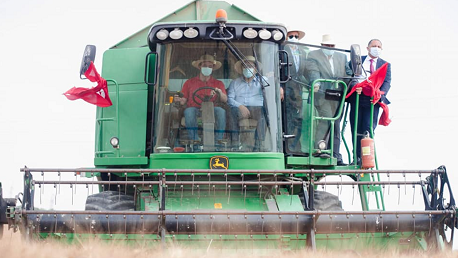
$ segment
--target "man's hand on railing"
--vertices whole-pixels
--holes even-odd
[[[362,91],[362,87],[357,87],[359,88],[355,88],[357,89],[355,90],[358,95],[360,95]]]

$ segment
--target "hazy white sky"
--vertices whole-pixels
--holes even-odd
[[[113,45],[191,1],[185,0],[163,1],[63,1],[53,0],[31,1],[1,0],[0,5],[0,152],[1,161],[0,180],[3,185],[5,196],[12,197],[22,190],[21,166],[58,168],[89,167],[93,166],[95,107],[82,101],[70,102],[61,94],[73,86],[89,87],[88,82],[79,80],[79,66],[84,47],[88,44],[97,45],[96,67],[101,70],[102,53]],[[365,55],[365,47],[371,38],[379,38],[383,43],[384,50],[381,57],[392,63],[392,88],[387,97],[391,100],[390,111],[392,123],[389,127],[378,127],[376,131],[377,151],[380,169],[433,169],[443,164],[447,166],[452,185],[458,197],[458,167],[453,150],[457,147],[456,129],[458,117],[453,103],[458,96],[458,88],[454,77],[458,52],[458,19],[456,15],[458,1],[452,0],[363,0],[341,1],[337,0],[259,1],[234,0],[230,2],[264,21],[277,22],[305,31],[306,35],[302,42],[316,44],[320,42],[322,34],[332,33],[340,48],[348,48],[352,44],[360,44]]]

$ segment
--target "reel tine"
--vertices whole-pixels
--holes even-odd
[[[117,185],[118,191],[118,201],[120,201],[120,185],[119,184]]]
[[[175,195],[176,191],[177,177],[177,173],[174,173],[175,180],[173,192]]]
[[[211,186],[213,187],[214,203],[216,203],[216,190],[215,185]]]
[[[208,184],[208,196],[210,196],[211,192],[211,174],[209,173],[207,174],[209,179]]]
[[[292,204],[293,194],[294,186],[293,182],[291,182],[291,191],[290,196],[291,194],[290,203],[290,207]]]
[[[70,186],[72,194],[72,204],[73,206],[74,195],[73,197],[74,193],[73,188],[73,184],[70,184]]]
[[[431,236],[432,228],[432,216],[430,212],[429,215],[428,213],[430,223],[429,228],[429,236]]]
[[[200,207],[200,187],[201,186],[197,185],[198,193],[198,203]]]
[[[231,185],[228,185],[228,199],[227,203],[229,206],[230,202],[230,198],[231,190]]]
[[[326,191],[327,184],[327,180],[325,172],[323,175],[325,184],[324,185],[324,191]]]
[[[41,174],[42,178],[43,188],[41,189],[39,189],[43,192],[41,193],[44,194],[44,173],[42,170]],[[40,187],[41,188],[41,184]]]
[[[40,206],[42,203],[42,188],[41,190],[42,186],[41,183],[38,183],[39,187],[40,196],[39,200],[40,198]]]
[[[142,171],[141,175],[142,179],[142,189],[144,189],[144,183],[145,181],[144,174]]]
[[[398,206],[400,203],[400,184],[397,185],[398,189]]]
[[[243,185],[244,195],[244,204],[246,207],[246,197],[247,193],[246,190],[247,192],[246,185]]]
[[[59,181],[59,185],[58,190],[60,195],[60,188],[61,176],[61,172],[58,172]]]
[[[343,186],[343,178],[341,173],[339,173],[339,176],[341,180],[341,183],[340,194],[342,194]]]
[[[299,235],[299,218],[298,214],[295,215],[296,221],[296,239],[298,239]]]
[[[127,196],[127,184],[128,178],[127,177],[127,173],[125,173],[125,193]]]
[[[182,206],[183,194],[184,188],[182,184],[180,185],[181,191],[180,206]]]
[[[244,188],[243,189],[244,185],[244,175],[245,174],[241,173],[242,185],[241,189],[241,193],[243,196],[243,192]]]
[[[92,179],[91,190],[92,194],[94,194],[94,174],[92,171],[91,175]]]
[[[354,201],[355,191],[355,186],[356,185],[352,184],[352,205],[354,205]]]
[[[191,173],[192,181],[192,185],[191,194],[194,195],[194,173]],[[227,179],[226,180],[227,182]]]
[[[54,205],[57,205],[57,189],[58,191],[56,184],[54,184],[55,192],[55,200]]]
[[[276,195],[278,195],[278,190],[277,179],[277,175],[278,174],[274,173],[275,183],[275,187]]]
[[[415,202],[415,195],[416,185],[414,184],[412,185],[413,189],[413,199],[412,197],[413,201],[412,203],[414,206]]]
[[[108,233],[111,238],[112,234],[111,236],[110,222],[109,215],[108,214],[106,215],[107,223]]]
[[[75,182],[77,182],[77,173],[76,172],[74,173],[75,177]],[[77,193],[77,185],[75,185],[74,192],[75,190],[75,196]]]
[[[391,173],[387,172],[388,182],[390,182],[390,174]],[[390,195],[390,185],[392,184],[388,184],[388,195]]]
[[[405,192],[405,196],[407,194],[406,185],[406,175],[407,174],[403,173],[404,180]]]

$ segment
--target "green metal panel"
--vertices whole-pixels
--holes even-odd
[[[160,19],[129,37],[112,47],[113,48],[125,48],[138,47],[147,45],[147,35],[152,25],[161,22],[183,22],[210,21],[214,21],[216,12],[219,9],[224,9],[228,15],[228,22],[235,21],[261,21],[258,19],[236,6],[223,1],[206,1],[196,0],[168,15]]]
[[[229,153],[220,152],[216,153],[162,153],[152,154],[150,157],[150,168],[155,169],[167,168],[180,169],[206,169],[210,168],[210,159],[212,156],[219,155],[228,157],[229,161],[229,169],[284,169],[284,157],[282,153]]]
[[[299,200],[299,196],[295,195],[275,195],[276,202],[278,207],[279,211],[303,211],[304,209],[300,199]]]
[[[119,103],[117,102],[116,89],[116,85],[109,82],[108,87],[110,97],[113,103],[111,107],[97,109],[96,146],[96,156],[94,162],[96,166],[105,165],[143,165],[147,163],[147,159],[145,155],[146,129],[148,86],[143,82],[144,78],[145,56],[149,50],[146,48],[137,48],[133,49],[123,49],[109,50],[104,53],[102,76],[108,80],[115,80],[119,86]],[[119,149],[114,149],[109,142],[112,137],[118,137],[120,142]],[[118,108],[120,114],[116,114],[116,108]],[[122,158],[128,158],[123,161]]]
[[[116,80],[118,84],[133,84],[144,83],[136,86],[139,88],[145,88],[147,84],[144,84],[145,60],[147,54],[150,50],[146,47],[141,48],[112,49],[110,49],[104,52],[103,60],[103,64],[102,75],[105,79],[111,79]],[[121,89],[126,89],[126,87],[132,87],[124,85]]]

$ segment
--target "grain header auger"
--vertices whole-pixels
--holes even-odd
[[[454,230],[457,226],[455,203],[445,167],[429,170],[366,170],[357,164],[338,166],[333,154],[334,123],[343,113],[347,84],[353,77],[311,80],[310,72],[319,65],[305,56],[306,69],[294,69],[291,48],[300,47],[307,53],[322,50],[321,46],[286,42],[286,28],[280,24],[262,22],[234,5],[218,1],[194,1],[115,45],[104,53],[102,75],[107,81],[113,106],[97,109],[94,168],[64,169],[24,168],[24,191],[15,198],[5,199],[0,194],[0,223],[15,231],[19,230],[26,239],[59,239],[70,242],[83,239],[121,240],[162,244],[174,242],[205,249],[253,249],[272,250],[330,248],[360,249],[369,247],[410,249],[451,248]],[[215,61],[212,76],[223,83],[226,89],[241,75],[237,65],[251,68],[255,72],[261,95],[260,115],[235,121],[230,106],[200,92],[191,92],[193,100],[200,103],[196,128],[186,123],[185,107],[173,100],[183,95],[182,89],[187,80],[200,74],[197,60],[203,55],[210,55]],[[86,200],[85,209],[39,210],[45,194],[51,195],[55,205],[73,203],[74,199],[83,196]],[[361,67],[359,46],[353,44],[350,50],[333,49],[351,60],[355,75]],[[88,46],[84,52],[81,76],[95,57],[95,46]],[[334,108],[328,116],[319,115],[314,103],[321,96],[320,101]],[[224,110],[226,125],[222,130],[215,117],[215,106]],[[61,189],[70,189],[71,196],[60,197]],[[317,92],[311,90],[318,81],[323,87]],[[285,96],[281,101],[280,88],[284,88]],[[325,136],[319,140],[318,133]],[[413,208],[405,209],[413,203]]]

